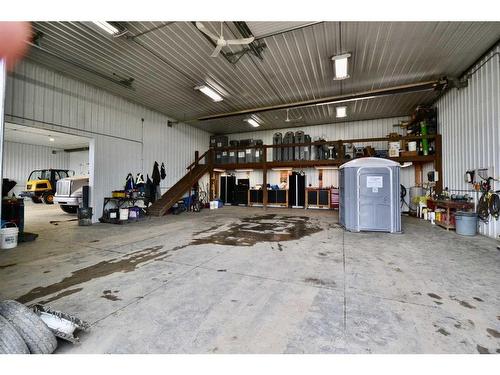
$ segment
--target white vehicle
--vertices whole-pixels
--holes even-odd
[[[77,210],[81,203],[83,198],[83,186],[87,186],[89,183],[89,176],[79,176],[77,177],[72,177],[60,179],[57,183],[56,188],[56,192],[54,198],[54,203],[59,204],[60,207],[64,212],[73,214],[77,213]]]

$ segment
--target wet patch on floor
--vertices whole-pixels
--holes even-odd
[[[71,222],[78,221],[77,217],[76,219],[60,220],[55,220],[49,221],[50,224],[55,225],[59,225],[59,223],[67,222]]]
[[[473,299],[480,302],[484,302],[484,300],[478,297],[473,297]]]
[[[122,299],[120,298],[115,294],[113,293],[117,293],[120,291],[118,290],[113,290],[115,291],[108,290],[104,290],[103,293],[103,295],[101,295],[101,298],[107,299],[113,301],[118,301]]]
[[[466,301],[461,300],[454,298],[450,298],[453,300],[457,302],[462,306],[470,309],[475,309],[477,308]]]
[[[171,253],[186,246],[178,246],[172,249],[162,250],[164,246],[155,246],[148,248],[133,252],[124,256],[104,261],[75,271],[69,276],[56,283],[45,286],[37,287],[31,290],[27,293],[17,298],[17,301],[24,303],[30,302],[36,299],[54,294],[84,283],[91,280],[107,276],[117,272],[129,272],[133,271],[140,265],[153,260],[161,260],[171,256]]]
[[[13,264],[0,265],[0,269],[3,269],[15,266],[18,264],[14,263],[11,263]]]
[[[489,333],[488,334],[495,338],[500,338],[500,332],[498,332],[498,331],[494,329],[489,328],[485,330]]]
[[[481,354],[488,354],[490,353],[488,349],[478,344],[476,347],[478,352]]]
[[[206,229],[194,232],[193,235],[194,236],[198,236],[198,235],[213,231],[220,228],[222,226],[220,225],[214,225]]]
[[[315,278],[305,278],[304,281],[305,282],[309,284],[314,284],[312,285],[330,288],[334,288],[336,285],[337,284],[333,281],[324,280]]]
[[[451,334],[443,328],[440,328],[436,331],[439,333],[445,336],[449,336]]]
[[[455,321],[454,327],[458,329],[466,329],[464,330],[472,329],[475,327],[475,323],[470,319],[464,320],[460,320],[454,319]]]
[[[435,299],[441,300],[442,298],[442,297],[434,293],[427,293],[428,296]]]
[[[444,302],[437,301],[433,301],[434,303],[438,305],[442,305],[443,303]]]
[[[231,224],[229,228],[209,235],[205,237],[194,239],[189,245],[216,244],[230,246],[252,246],[259,242],[280,242],[297,240],[321,231],[323,229],[312,223],[309,217],[303,216],[289,216],[274,214],[267,214],[248,217],[242,219],[238,222]],[[202,234],[202,231],[197,234]]]
[[[52,271],[48,270],[43,271],[44,274],[50,273]]]
[[[69,289],[59,293],[49,298],[39,302],[42,304],[47,304],[51,302],[55,301],[63,297],[65,297],[79,292],[84,288],[76,288],[72,289]]]

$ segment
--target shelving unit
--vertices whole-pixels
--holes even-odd
[[[346,158],[344,152],[344,145],[349,144],[371,144],[375,142],[405,142],[425,139],[434,141],[434,146],[435,152],[431,155],[423,155],[401,156],[393,158],[386,158],[401,163],[410,162],[414,164],[418,170],[422,171],[422,165],[426,163],[433,163],[434,168],[442,177],[442,144],[441,135],[436,134],[421,136],[393,136],[353,139],[332,141],[324,141],[305,143],[300,143],[273,145],[267,145],[245,146],[244,149],[254,149],[259,150],[260,161],[256,162],[228,163],[217,162],[216,154],[233,151],[237,152],[243,147],[233,147],[211,148],[200,157],[198,159],[198,152],[195,153],[198,161],[206,156],[206,163],[209,164],[210,181],[213,181],[214,173],[214,169],[229,170],[245,169],[258,170],[262,170],[262,185],[267,186],[267,171],[271,169],[282,168],[308,168],[334,166],[338,167],[352,159]],[[333,145],[338,150],[337,159],[321,160],[301,160],[279,161],[267,160],[268,152],[269,149],[288,147],[307,147],[315,145]],[[265,208],[268,204],[268,195],[267,190],[263,190],[263,202],[262,204]],[[442,181],[438,180],[435,189],[438,193],[442,191]],[[210,199],[213,199],[214,195],[213,185],[211,182]]]

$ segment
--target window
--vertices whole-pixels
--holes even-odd
[[[36,170],[32,172],[29,177],[28,180],[50,180],[50,171],[46,170]]]

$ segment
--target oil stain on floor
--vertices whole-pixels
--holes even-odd
[[[228,229],[216,232],[204,237],[194,239],[190,245],[214,244],[232,246],[252,246],[259,242],[281,242],[297,240],[303,237],[311,235],[322,230],[319,226],[312,223],[309,217],[301,216],[289,216],[274,214],[268,214],[253,216],[241,219],[239,222],[232,224]]]

